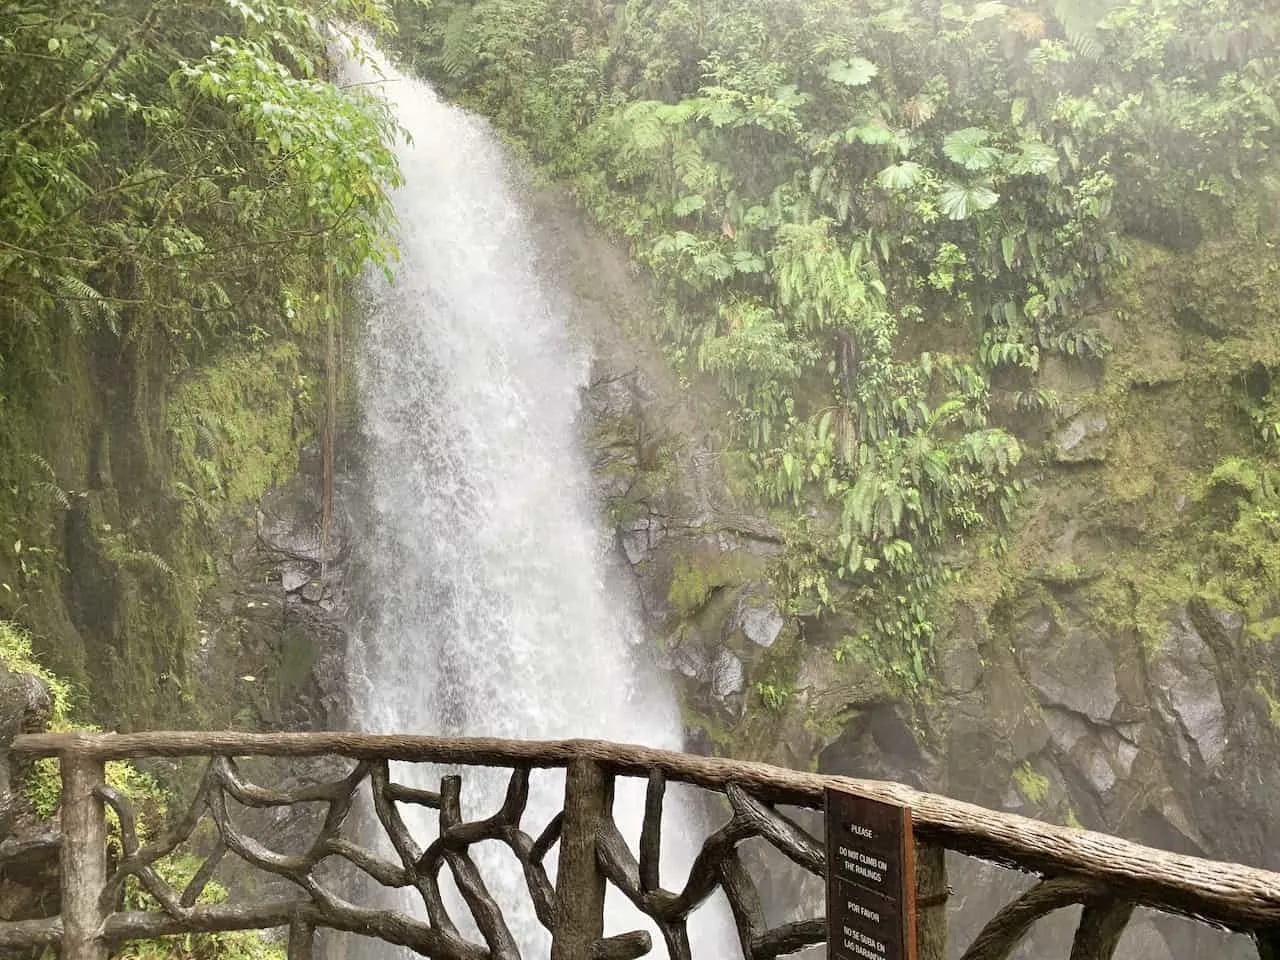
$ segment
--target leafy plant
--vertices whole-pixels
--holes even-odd
[[[1278,145],[1280,62],[1261,38],[1280,39],[1280,13],[1258,0],[1229,4],[1136,0],[1123,4],[928,4],[911,0],[856,3],[729,0],[571,11],[567,44],[542,0],[438,0],[430,9],[398,4],[403,51],[450,94],[496,118],[654,271],[664,301],[659,332],[685,375],[708,373],[734,403],[734,441],[755,474],[754,492],[783,519],[787,542],[774,576],[793,606],[860,623],[898,681],[915,689],[928,684],[934,605],[950,574],[946,553],[968,537],[1012,524],[1023,488],[1021,444],[990,416],[991,377],[1017,377],[1017,413],[1051,411],[1057,399],[1036,380],[1047,355],[1090,361],[1107,354],[1106,339],[1078,319],[1124,262],[1120,237],[1152,209],[1186,209],[1189,196],[1227,197],[1226,183],[1261,167]],[[463,17],[481,56],[459,57],[453,38]],[[924,349],[926,330],[953,346]],[[1216,45],[1183,38],[1227,37]]]
[[[190,715],[194,702],[186,673],[196,639],[195,609],[207,576],[212,529],[291,470],[301,445],[318,424],[312,386],[344,282],[393,259],[391,189],[399,180],[394,148],[402,133],[387,106],[370,88],[336,83],[330,51],[345,44],[360,58],[362,30],[395,28],[379,0],[180,0],[154,4],[19,0],[5,5],[0,44],[0,335],[0,615],[36,628],[66,675],[92,683],[99,718],[169,723]],[[116,606],[112,616],[68,617],[68,577],[82,575]],[[179,686],[172,697],[153,690],[166,677]],[[94,569],[78,572],[74,556]]]

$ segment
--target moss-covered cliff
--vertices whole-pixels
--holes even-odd
[[[229,719],[226,699],[201,697],[199,665],[209,654],[198,621],[199,607],[247,524],[252,536],[255,500],[296,473],[300,451],[333,416],[342,388],[339,294],[345,282],[388,255],[386,186],[397,178],[389,143],[397,130],[377,100],[322,79],[330,39],[319,27],[326,20],[379,15],[376,4],[271,2],[239,8],[193,0],[154,6],[70,2],[15,11],[0,36],[0,377],[0,619],[24,624],[45,664],[72,682],[85,715],[111,727],[196,725]]]
[[[0,552],[0,616],[28,625],[46,662],[84,693],[87,712],[100,722],[128,727],[191,724],[201,719],[193,673],[198,641],[197,612],[201,591],[211,583],[224,521],[296,470],[299,446],[315,429],[316,403],[297,387],[308,371],[316,379],[323,360],[312,341],[306,354],[295,343],[219,358],[172,381],[163,370],[121,359],[110,340],[96,344],[82,335],[59,345],[59,369],[35,390],[9,391],[3,435],[7,489],[0,493],[0,518],[6,550]]]

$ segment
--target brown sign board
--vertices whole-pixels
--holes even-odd
[[[829,960],[916,960],[914,850],[910,807],[876,800],[839,788],[828,787],[825,795],[827,875],[827,924]]]

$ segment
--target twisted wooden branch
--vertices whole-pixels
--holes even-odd
[[[1134,904],[1122,901],[1105,900],[1086,903],[1077,927],[1069,960],[1111,960],[1115,950],[1134,910]]]
[[[435,871],[424,874],[417,869],[423,853],[413,840],[389,793],[389,765],[385,759],[374,763],[370,774],[376,815],[399,857],[405,874],[423,901],[431,926],[451,936],[458,936],[458,931],[445,909]]]
[[[1092,877],[1113,897],[1237,929],[1248,930],[1280,926],[1280,873],[1156,850],[1110,836],[1058,826],[914,790],[902,785],[782,770],[762,764],[692,756],[647,748],[586,740],[540,742],[339,733],[272,734],[163,732],[138,734],[38,734],[17,736],[11,749],[22,756],[45,756],[68,750],[103,760],[147,756],[238,755],[314,756],[333,754],[354,758],[498,766],[562,767],[575,758],[597,762],[614,774],[647,777],[656,769],[667,779],[722,791],[732,782],[764,802],[819,808],[827,786],[845,787],[875,799],[910,805],[918,838],[969,855],[1042,875],[1075,873]]]
[[[635,960],[651,951],[652,945],[651,938],[647,931],[633,931],[627,933],[597,940],[590,951],[591,960]]]
[[[980,932],[963,955],[961,960],[1005,960],[1022,940],[1036,920],[1055,910],[1098,896],[1100,887],[1093,880],[1076,876],[1058,876],[1042,880],[996,914]]]
[[[475,864],[466,851],[470,844],[485,839],[496,838],[504,824],[512,796],[521,792],[513,785],[522,772],[518,769],[512,774],[513,786],[508,789],[508,801],[498,813],[486,820],[466,823],[461,820],[460,799],[461,776],[447,776],[441,782],[440,837],[423,855],[423,862],[433,856],[442,857],[449,865],[459,889],[495,960],[519,960],[518,948],[497,904],[489,892]],[[518,804],[521,811],[525,802],[520,798]],[[527,769],[524,776],[527,789]]]
[[[818,842],[784,816],[731,782],[724,787],[733,812],[730,819],[707,838],[696,856],[682,891],[678,895],[657,886],[657,825],[660,821],[664,776],[650,775],[641,840],[641,859],[638,863],[612,820],[603,825],[597,838],[597,858],[608,879],[659,926],[672,956],[688,957],[687,921],[690,914],[720,886],[730,904],[745,959],[761,960],[789,953],[826,939],[825,919],[818,918],[768,929],[755,884],[736,853],[739,843],[754,837],[764,839],[806,870],[821,875],[825,867],[825,854]]]
[[[736,850],[745,839],[760,837],[807,872],[825,871],[823,845],[774,808],[779,803],[819,808],[826,786],[841,786],[881,800],[911,804],[919,840],[1050,876],[994,917],[965,953],[965,960],[996,960],[1007,956],[1039,916],[1076,902],[1086,905],[1073,945],[1072,960],[1108,960],[1136,903],[1255,933],[1262,957],[1279,960],[1280,874],[1154,850],[1103,835],[1057,827],[889,784],[828,777],[595,741],[520,742],[331,734],[271,735],[162,733],[135,735],[40,735],[17,737],[12,750],[30,756],[63,750],[70,758],[207,755],[212,758],[196,797],[183,818],[162,840],[142,846],[129,800],[105,784],[95,792],[119,819],[123,858],[102,891],[104,909],[118,903],[130,875],[162,905],[163,913],[112,915],[104,929],[109,937],[220,929],[289,924],[356,930],[447,960],[518,960],[517,946],[469,851],[478,841],[497,840],[510,847],[522,868],[538,920],[550,930],[557,915],[556,891],[542,863],[565,829],[563,810],[534,838],[522,831],[531,768],[593,763],[606,777],[643,775],[648,779],[638,861],[607,814],[593,829],[595,858],[605,878],[655,921],[673,960],[689,958],[688,916],[720,886],[729,900],[744,958],[767,960],[825,939],[824,920],[815,918],[768,929],[754,884]],[[660,887],[661,817],[668,779],[724,792],[732,816],[704,842],[679,893]],[[514,767],[501,808],[482,820],[462,821],[459,777],[445,777],[438,793],[390,782],[391,760]],[[289,880],[307,893],[305,900],[212,909],[194,904],[228,850],[260,869]],[[244,833],[231,816],[226,797],[245,807],[266,808],[305,803],[326,803],[324,823],[304,854],[285,854]],[[426,924],[396,912],[354,906],[320,884],[314,871],[328,857],[340,858],[385,887],[414,887],[427,909]],[[343,779],[286,790],[262,787],[244,778],[232,757],[244,755],[314,756],[329,753],[358,761]],[[206,813],[218,828],[218,842],[181,894],[162,880],[154,864],[188,841]],[[388,861],[341,835],[359,786],[369,778],[377,817],[400,863]],[[461,938],[443,903],[437,876],[447,863],[487,947]],[[415,843],[396,807],[400,802],[439,810],[439,834],[423,849]],[[637,958],[650,949],[648,934],[637,932],[595,940],[589,951],[601,960]],[[0,925],[0,946],[53,942],[61,928],[54,922]]]

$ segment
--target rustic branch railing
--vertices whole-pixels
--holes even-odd
[[[519,862],[536,919],[551,933],[551,960],[631,960],[651,951],[646,930],[604,937],[604,897],[611,883],[654,922],[673,960],[691,960],[687,919],[718,887],[727,896],[745,960],[768,960],[826,940],[822,916],[768,928],[756,885],[737,849],[746,839],[761,838],[808,873],[824,875],[824,845],[775,808],[781,804],[821,809],[826,786],[840,786],[883,800],[911,805],[917,844],[918,947],[921,960],[946,957],[944,849],[1042,875],[1043,880],[997,914],[967,948],[963,960],[1000,960],[1011,953],[1036,919],[1065,906],[1084,904],[1070,960],[1108,960],[1135,906],[1146,906],[1253,935],[1262,960],[1280,960],[1280,874],[1151,849],[1107,835],[1060,827],[883,782],[820,776],[766,766],[586,740],[536,742],[345,734],[157,733],[126,735],[50,734],[18,736],[10,750],[24,757],[57,756],[62,769],[62,914],[51,919],[0,923],[0,948],[61,944],[63,960],[105,960],[113,943],[157,936],[287,926],[292,960],[310,958],[314,929],[327,928],[374,936],[441,960],[517,960],[520,949],[470,850],[483,840],[504,843]],[[186,815],[163,837],[143,845],[129,801],[105,783],[104,761],[148,757],[209,757],[201,785]],[[658,868],[665,789],[673,781],[724,794],[732,816],[703,843],[680,890],[661,888]],[[460,776],[443,776],[436,792],[392,782],[389,761],[511,769],[502,806],[483,820],[463,821]],[[284,853],[241,829],[235,810],[323,804],[323,823],[303,853]],[[227,854],[297,887],[298,896],[262,902],[200,905],[197,900]],[[235,757],[343,757],[352,764],[345,777],[286,790],[261,786],[245,778]],[[415,890],[425,917],[354,904],[333,889],[320,873],[332,860],[382,886]],[[565,768],[564,807],[535,835],[525,831],[531,769]],[[648,784],[637,853],[632,852],[613,818],[613,788],[616,777],[643,777]],[[206,819],[215,827],[200,868],[181,891],[166,883],[156,865],[184,846]],[[343,833],[358,792],[365,784],[396,859],[388,859]],[[467,939],[450,915],[438,879],[447,865],[483,943]],[[422,846],[400,814],[404,804],[437,810],[439,835]],[[120,910],[126,883],[144,888],[163,909],[146,913]],[[107,807],[120,823],[120,854],[112,864],[107,853]],[[558,866],[552,879],[543,861],[558,843]]]

